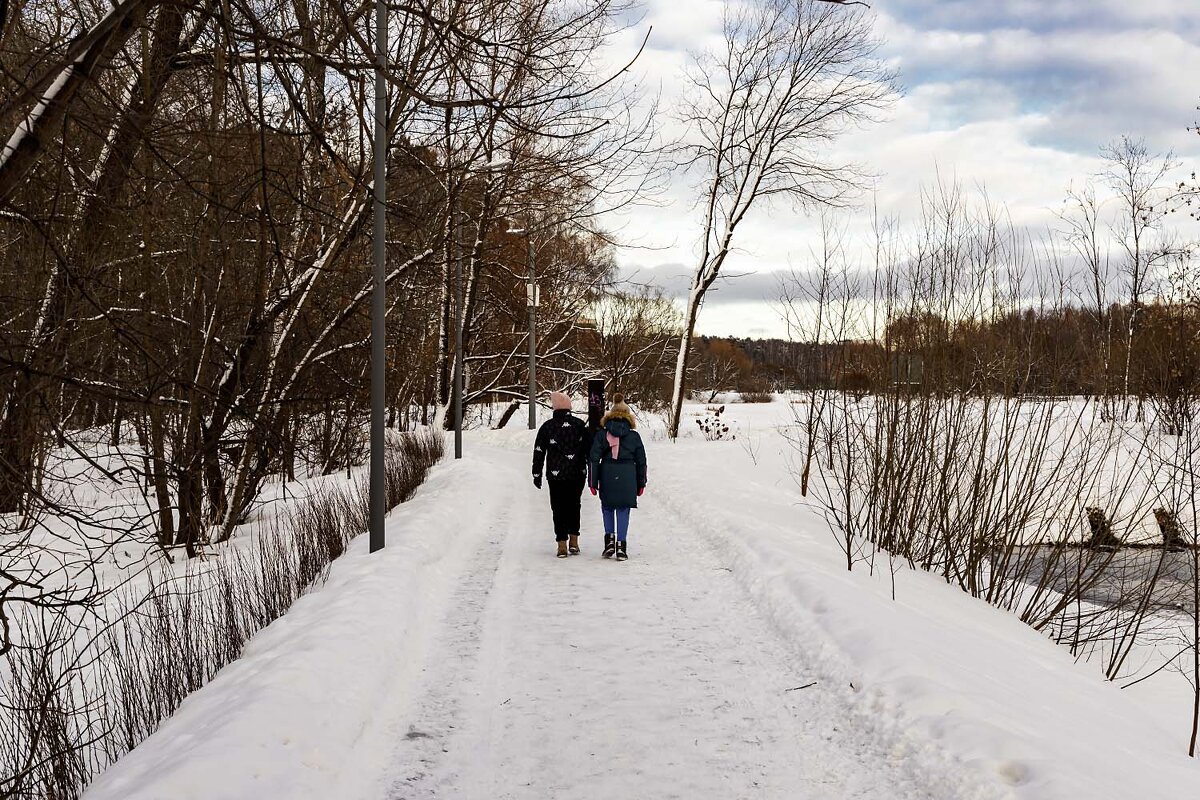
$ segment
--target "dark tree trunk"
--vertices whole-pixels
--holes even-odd
[[[7,407],[0,423],[0,513],[19,512],[34,480],[34,446],[38,429],[35,422],[35,405],[30,396],[35,390],[33,383],[26,375],[18,375],[7,401]]]
[[[152,471],[155,494],[158,508],[160,540],[165,548],[174,540],[174,517],[170,498],[168,468],[165,456],[165,440],[162,407],[151,406],[149,414],[150,422],[150,445],[153,469]]]
[[[496,426],[496,429],[503,429],[522,404],[518,401],[512,401],[504,413]]]

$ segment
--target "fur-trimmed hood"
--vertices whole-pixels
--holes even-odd
[[[615,419],[620,419],[626,421],[631,429],[636,429],[636,420],[630,408],[624,401],[622,395],[619,394],[614,396],[614,403],[611,409],[605,414],[600,423],[601,427],[607,426],[608,422]]]
[[[614,394],[612,406],[602,421],[602,429],[594,435],[589,458],[589,485],[598,491],[603,506],[611,508],[637,508],[637,492],[647,484],[647,470],[645,450],[639,433],[634,430],[636,419],[620,394]]]

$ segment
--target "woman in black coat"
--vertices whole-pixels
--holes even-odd
[[[620,393],[615,393],[613,407],[601,421],[601,428],[593,440],[589,462],[589,484],[592,494],[600,496],[605,532],[605,545],[603,556],[608,559],[615,554],[618,561],[627,560],[627,539],[630,510],[637,507],[637,498],[643,494],[647,481],[647,461],[641,437],[636,431],[636,420]]]
[[[588,447],[587,425],[571,413],[571,398],[562,392],[553,392],[550,397],[554,415],[540,427],[536,437],[532,463],[534,485],[540,490],[542,483],[544,466],[547,474],[558,557],[563,558],[579,553],[580,499],[585,482]]]

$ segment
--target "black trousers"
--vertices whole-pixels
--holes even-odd
[[[585,484],[585,478],[582,474],[577,477],[564,479],[547,479],[556,541],[566,541],[570,535],[579,533],[580,521],[581,494]]]

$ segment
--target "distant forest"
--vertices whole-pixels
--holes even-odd
[[[842,389],[854,393],[878,392],[901,387],[947,392],[1098,396],[1124,390],[1124,366],[1129,363],[1128,394],[1142,398],[1189,392],[1200,377],[1200,352],[1193,340],[1200,325],[1200,308],[1159,302],[1136,308],[1136,316],[1128,305],[1112,305],[1102,313],[1073,306],[1008,313],[991,320],[948,321],[935,315],[898,317],[888,325],[882,340],[868,341],[856,339],[817,343],[779,339],[699,337],[696,377],[697,395],[737,390],[750,392],[825,389]],[[1102,334],[1129,330],[1132,316],[1137,333],[1130,348],[1128,337]]]

